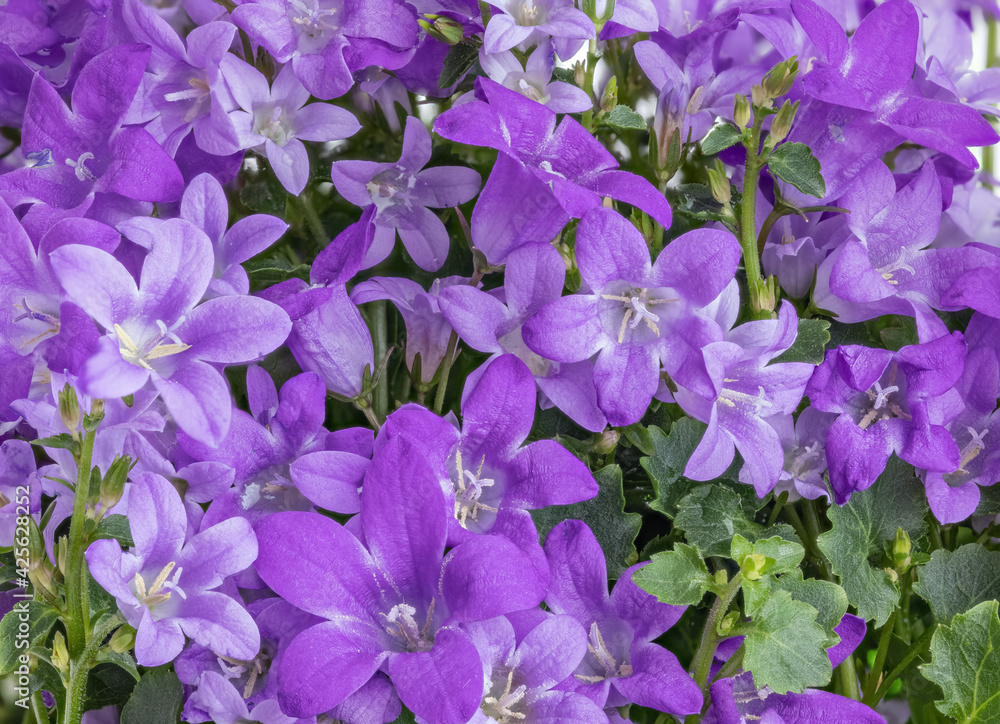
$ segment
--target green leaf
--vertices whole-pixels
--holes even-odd
[[[756,541],[752,546],[752,553],[764,556],[774,562],[763,572],[775,575],[779,575],[796,569],[804,557],[804,547],[798,543],[786,540],[779,536],[773,536],[768,538]]]
[[[69,433],[62,433],[53,436],[37,439],[31,442],[32,445],[57,449],[62,449],[73,450],[79,448],[79,443],[73,439]]]
[[[823,629],[827,637],[826,647],[832,646],[839,642],[839,637],[833,630],[839,625],[848,608],[848,598],[843,589],[835,583],[828,581],[803,577],[802,571],[797,569],[777,578],[768,577],[771,590],[783,590],[788,592],[794,599],[808,604],[819,611],[816,621]]]
[[[653,449],[652,456],[640,458],[640,464],[646,471],[657,495],[656,499],[649,506],[670,518],[676,517],[678,502],[698,484],[683,477],[683,471],[689,458],[697,446],[704,432],[705,425],[685,416],[671,425],[669,436],[658,427],[650,426],[648,431]]]
[[[955,615],[965,612],[983,601],[1000,599],[1000,552],[988,550],[980,544],[971,543],[952,551],[941,549],[934,551],[929,562],[919,570],[919,580],[914,583],[914,591],[928,602],[937,621],[948,624]]]
[[[800,143],[784,143],[777,147],[767,159],[768,167],[772,174],[784,181],[791,184],[801,192],[819,198],[823,197],[826,193],[826,188],[819,161],[813,156],[807,145]]]
[[[124,671],[137,683],[141,678],[134,659],[129,653],[119,653],[105,649],[101,649],[96,658],[96,663],[101,664],[103,663],[112,664]]]
[[[25,653],[30,646],[43,643],[58,618],[58,610],[40,602],[22,599],[0,621],[0,675],[6,675],[19,667],[18,657]],[[28,623],[27,637],[19,636],[21,623]],[[21,616],[27,616],[24,621]]]
[[[479,49],[478,44],[466,42],[461,42],[450,47],[444,59],[442,72],[439,78],[438,85],[441,89],[447,88],[458,82],[473,66],[478,61]]]
[[[725,122],[713,128],[701,143],[702,152],[706,155],[714,155],[738,143],[742,140],[742,135],[741,131],[729,123]]]
[[[700,602],[706,591],[720,592],[723,588],[718,586],[697,549],[679,542],[672,551],[661,552],[652,556],[650,563],[634,574],[633,579],[640,588],[657,597],[660,602],[675,605],[694,605]]]
[[[635,423],[626,427],[619,428],[628,441],[641,452],[646,455],[653,455],[655,450],[653,438],[650,428],[645,428],[640,423]]]
[[[134,542],[132,538],[129,521],[125,515],[114,514],[107,516],[100,521],[94,533],[92,540],[105,539],[113,539],[119,542],[125,549],[134,546]]]
[[[567,83],[572,85],[576,85],[574,69],[570,68],[556,67],[553,70],[553,76],[554,80]]]
[[[645,118],[626,105],[618,104],[605,115],[601,118],[601,125],[617,131],[628,130],[640,130],[645,131],[647,127]]]
[[[897,527],[903,528],[915,543],[926,534],[925,516],[927,512],[926,497],[923,484],[917,479],[911,466],[893,456],[882,474],[869,489],[852,494],[848,503],[842,506],[831,506],[827,512],[834,528],[818,537],[818,545],[830,561],[834,572],[838,575],[851,603],[857,607],[859,616],[867,620],[874,619],[878,628],[883,625],[899,601],[899,588],[884,568],[889,561],[882,562],[886,542],[894,539]],[[876,556],[876,567],[869,562],[869,556]]]
[[[705,184],[688,183],[679,185],[676,190],[680,195],[674,208],[677,212],[699,220],[733,222],[732,218],[724,212],[722,204],[715,200],[710,187]],[[739,205],[741,198],[740,192],[735,186],[731,184],[731,203],[734,208]]]
[[[739,494],[727,486],[716,483],[698,486],[678,503],[678,512],[673,522],[684,531],[688,542],[696,546],[707,556],[730,556],[733,535],[740,534],[750,542],[776,535],[786,540],[797,541],[793,529],[786,525],[766,527],[751,520],[744,510],[744,502]]]
[[[931,662],[921,667],[924,676],[941,687],[945,698],[936,705],[942,713],[953,717],[963,724],[1000,724],[1000,621],[998,617],[998,601],[983,601],[965,614],[956,614],[950,627],[942,625],[934,634],[930,645]]]
[[[818,687],[830,682],[832,668],[824,648],[827,636],[822,627],[816,623],[817,610],[809,604],[794,600],[786,590],[772,591],[756,610],[752,622],[736,627],[735,634],[746,636],[743,667],[753,673],[755,685],[759,688],[767,686],[777,693],[783,694],[789,691],[800,693],[808,687]]]
[[[88,676],[84,704],[84,711],[99,709],[108,706],[120,706],[126,704],[135,688],[139,675],[133,662],[130,671],[120,665],[117,661],[102,663],[99,656],[98,663],[90,672]],[[125,654],[115,654],[115,656],[124,656],[130,660]]]
[[[552,506],[531,512],[541,538],[545,538],[553,527],[564,520],[575,519],[585,522],[592,530],[606,556],[609,578],[616,579],[631,565],[638,560],[634,542],[641,524],[641,516],[636,513],[624,513],[625,500],[623,492],[621,470],[616,464],[599,469],[594,475],[600,489],[597,496],[587,501],[565,506]]]
[[[141,678],[121,712],[121,724],[177,724],[180,720],[180,714],[183,701],[183,691],[181,683],[174,672],[166,667],[147,671]]]
[[[261,290],[296,277],[304,281],[309,281],[310,266],[306,264],[293,264],[281,256],[271,256],[266,258],[252,260],[244,264],[254,290]]]
[[[793,362],[802,362],[817,365],[823,361],[826,348],[830,340],[830,322],[821,318],[799,319],[796,339],[790,348],[774,359],[772,363]]]

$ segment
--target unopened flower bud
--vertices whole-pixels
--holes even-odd
[[[767,558],[763,554],[753,553],[746,556],[740,563],[742,573],[747,580],[754,581],[760,580],[767,565]]]
[[[575,85],[586,90],[584,87],[586,80],[586,64],[582,61],[577,61],[573,67],[574,79]]]
[[[121,499],[129,472],[134,464],[132,459],[127,456],[116,456],[101,481],[99,495],[99,502],[102,515],[116,505]]]
[[[900,573],[904,573],[908,570],[912,563],[911,556],[912,545],[909,537],[906,531],[901,528],[897,528],[892,548],[893,563],[896,570]]]
[[[610,428],[594,436],[593,449],[595,453],[605,455],[614,450],[620,440],[621,434],[616,430]]]
[[[61,420],[72,436],[75,441],[80,442],[79,426],[82,420],[78,397],[76,391],[67,383],[58,394],[58,407]]]
[[[765,75],[762,85],[764,91],[770,99],[775,99],[789,92],[796,78],[798,71],[797,57],[793,56],[788,59],[779,63]]]
[[[64,636],[61,631],[57,631],[54,637],[51,661],[53,665],[59,672],[68,676],[70,669],[70,660]]]
[[[464,29],[461,23],[448,17],[434,14],[427,14],[422,18],[418,19],[418,23],[430,36],[447,45],[456,45],[464,38]]]
[[[83,428],[88,432],[94,432],[100,424],[104,417],[104,403],[102,399],[94,399],[91,403],[90,413],[83,416]]]
[[[729,179],[721,162],[716,158],[715,167],[707,169],[710,188],[714,199],[724,206],[728,206],[731,201],[731,187]]]
[[[774,310],[777,300],[779,287],[776,277],[772,276],[758,280],[750,284],[750,293],[751,309],[757,319],[767,319],[774,318]]]
[[[745,95],[736,93],[734,107],[734,121],[737,126],[742,129],[748,127],[751,117],[751,111],[750,104]]]
[[[715,572],[714,576],[714,580],[717,585],[724,586],[728,584],[728,572],[724,569],[720,569]]]
[[[796,101],[793,105],[790,101],[786,100],[773,120],[769,134],[765,142],[765,148],[770,149],[785,139],[788,135],[791,129],[800,101]]]
[[[126,624],[117,629],[109,641],[108,646],[113,653],[125,653],[132,649],[135,643],[136,631],[132,626]]]
[[[717,631],[717,635],[726,637],[729,636],[739,621],[739,617],[740,615],[738,611],[732,611],[723,618],[719,623]]]
[[[618,105],[617,96],[617,76],[612,76],[606,85],[600,101],[601,111],[608,112]]]

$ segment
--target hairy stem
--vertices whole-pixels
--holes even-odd
[[[84,608],[88,603],[85,584],[86,566],[84,557],[85,545],[83,531],[86,514],[86,503],[89,491],[93,452],[96,432],[85,432],[77,462],[77,480],[74,495],[74,501],[69,534],[69,549],[67,559],[67,568],[65,572],[67,609],[68,613],[65,623],[67,632],[67,648],[71,659],[79,656],[85,647],[87,638],[87,617],[84,613]]]
[[[49,724],[48,712],[44,702],[43,695],[41,690],[37,690],[31,694],[30,701],[30,708],[34,724]]]
[[[66,705],[61,724],[79,724],[82,718],[87,679],[99,649],[106,637],[123,624],[117,616],[108,616],[101,620],[80,655],[72,660],[70,664],[70,679],[66,694]]]
[[[842,695],[857,701],[861,701],[861,695],[853,654],[847,656],[844,660],[837,668],[835,674],[839,682]]]
[[[373,330],[374,358],[378,363],[385,358],[387,347],[387,324],[386,301],[381,300],[372,302],[371,315]],[[389,396],[388,391],[388,382],[384,371],[373,391],[373,406],[375,415],[379,419],[385,419],[388,413]]]
[[[874,698],[882,678],[882,672],[892,635],[898,610],[894,610],[882,628],[879,644],[874,662],[870,673],[867,679],[863,701],[867,703]]]
[[[737,573],[729,583],[723,593],[718,596],[711,609],[707,618],[700,643],[691,664],[691,671],[696,682],[702,691],[707,707],[708,701],[708,681],[712,662],[719,643],[723,638],[717,632],[719,624],[726,614],[730,605],[742,586],[742,573]],[[701,718],[701,714],[691,714],[685,720],[685,724],[696,724]]]
[[[915,658],[921,654],[929,645],[937,626],[935,625],[926,631],[922,637],[909,648],[897,666],[885,677],[872,697],[866,696],[862,702],[873,708],[885,696],[893,682],[897,679]]]
[[[757,243],[757,232],[755,218],[755,208],[761,164],[759,152],[761,131],[764,118],[764,113],[755,113],[754,121],[749,137],[744,143],[746,156],[740,212],[740,242],[749,291],[751,307],[756,315],[760,308],[758,286],[762,279]]]
[[[452,331],[446,350],[445,355],[441,363],[441,371],[435,398],[434,409],[435,413],[439,415],[442,413],[447,386],[458,338],[457,332]]]

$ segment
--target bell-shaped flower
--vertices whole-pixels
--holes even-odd
[[[828,413],[822,413],[812,407],[806,407],[793,422],[791,415],[777,415],[767,418],[767,422],[776,430],[784,452],[784,464],[779,481],[772,491],[777,496],[784,492],[789,494],[788,500],[794,501],[800,498],[814,499],[828,496],[827,487],[823,476],[827,468],[825,445],[827,432],[836,416]]]
[[[572,363],[597,355],[594,378],[600,407],[610,424],[618,426],[634,423],[644,414],[659,386],[661,365],[676,382],[708,398],[714,389],[700,349],[723,338],[717,324],[695,311],[717,298],[734,276],[740,256],[739,245],[730,233],[711,229],[692,230],[672,241],[651,265],[648,248],[639,232],[618,213],[601,207],[588,213],[578,225],[575,249],[577,264],[587,291],[557,299],[544,307],[523,326],[524,341],[530,350],[553,361]]]
[[[73,87],[70,110],[54,86],[38,74],[34,76],[28,98],[21,141],[23,154],[34,155],[38,163],[0,175],[0,197],[12,206],[39,201],[64,209],[76,207],[90,200],[100,208],[105,201],[112,204],[120,197],[133,201],[154,202],[174,201],[180,198],[185,185],[176,164],[145,128],[123,125],[141,83],[150,51],[147,46],[136,44],[112,47],[92,58],[82,69]]]
[[[466,285],[451,286],[441,290],[439,304],[445,317],[468,346],[493,355],[487,363],[504,353],[514,354],[530,369],[542,394],[538,404],[543,410],[555,405],[582,427],[593,432],[599,432],[606,427],[607,421],[597,404],[593,365],[590,361],[564,363],[548,360],[531,351],[525,344],[522,335],[522,325],[540,309],[562,295],[565,278],[565,264],[559,253],[549,244],[529,244],[515,250],[508,257],[504,272],[504,288],[488,292]],[[478,377],[479,370],[469,377]]]
[[[502,11],[492,15],[486,27],[483,47],[486,53],[499,53],[516,47],[523,51],[534,45],[552,38],[560,57],[567,60],[573,56],[584,40],[595,37],[594,23],[585,13],[575,7],[572,0],[500,0],[494,5]]]
[[[510,252],[524,244],[552,240],[571,218],[579,218],[602,203],[602,197],[610,197],[636,206],[668,228],[672,218],[670,207],[663,195],[644,178],[618,169],[618,161],[578,122],[567,116],[557,125],[554,111],[489,79],[479,78],[476,82],[476,100],[454,107],[438,116],[433,127],[439,135],[452,141],[497,149],[500,153],[473,212],[471,223],[472,238],[491,264],[502,264]]]
[[[349,111],[325,102],[306,105],[310,95],[296,77],[290,65],[283,66],[270,88],[263,74],[231,53],[221,60],[221,68],[227,84],[241,110],[232,111],[231,115],[242,148],[256,150],[267,157],[278,179],[290,194],[299,195],[305,187],[309,176],[309,158],[302,141],[327,142],[346,138],[359,131],[360,125]]]
[[[24,515],[25,509],[33,516],[41,514],[41,502],[42,488],[41,481],[36,475],[35,457],[30,444],[24,440],[9,439],[0,444],[0,547],[14,547],[18,518]]]
[[[259,632],[250,615],[240,603],[224,593],[215,591],[228,577],[245,569],[252,564],[258,553],[257,542],[250,524],[237,518],[208,528],[187,540],[187,517],[179,494],[169,482],[157,475],[139,474],[129,494],[129,517],[135,546],[125,553],[114,539],[102,539],[91,544],[86,553],[88,567],[97,582],[116,599],[119,609],[130,625],[137,629],[135,648],[137,662],[144,666],[158,666],[173,660],[182,650],[186,636],[221,655],[244,660],[254,658],[260,646]]]
[[[392,70],[402,67],[410,58],[418,40],[418,28],[415,8],[397,0],[376,0],[372,2],[346,2],[342,0],[254,0],[238,5],[233,12],[233,22],[271,53],[278,62],[290,64],[295,74],[312,95],[327,100],[341,96],[353,86],[352,73],[373,65]]]
[[[339,193],[352,203],[364,207],[374,204],[376,211],[374,218],[375,236],[361,267],[368,268],[384,260],[392,250],[397,232],[404,246],[416,264],[423,269],[434,272],[440,269],[448,254],[449,236],[441,219],[427,207],[446,208],[457,206],[472,199],[480,189],[480,175],[471,168],[452,166],[424,168],[431,158],[432,146],[430,134],[421,119],[410,115],[406,121],[400,158],[397,163],[380,163],[369,161],[337,161],[332,164],[332,180]]]
[[[521,62],[510,50],[494,53],[487,53],[484,49],[480,49],[480,65],[490,78],[500,84],[546,106],[557,113],[576,113],[592,109],[593,101],[584,90],[573,84],[552,80],[554,62],[552,46],[549,41],[543,41],[532,52],[523,67]]]
[[[601,707],[618,707],[633,703],[680,717],[700,711],[703,699],[699,688],[672,653],[652,642],[678,621],[685,607],[663,604],[637,586],[631,578],[644,564],[629,567],[608,594],[608,574],[604,553],[590,529],[581,521],[567,520],[554,527],[545,541],[545,550],[552,574],[545,602],[552,612],[574,616],[588,633],[587,653],[573,673],[559,688],[583,693]]]
[[[453,545],[481,534],[501,535],[510,539],[530,556],[539,576],[547,576],[546,566],[529,510],[575,503],[592,498],[599,492],[595,479],[583,463],[554,440],[541,440],[523,445],[532,426],[535,407],[535,385],[528,367],[513,355],[502,355],[488,365],[478,380],[469,379],[462,401],[462,426],[460,430],[447,419],[439,417],[417,405],[406,405],[389,416],[376,441],[376,447],[400,435],[419,447],[444,488],[446,512],[449,518],[448,542]]]
[[[284,713],[306,718],[332,709],[371,680],[381,668],[386,671],[403,703],[416,715],[443,724],[465,724],[478,709],[482,698],[482,667],[477,650],[459,624],[537,606],[545,590],[523,553],[500,536],[478,536],[445,552],[448,523],[444,495],[436,475],[410,442],[398,437],[377,451],[364,481],[359,521],[365,543],[335,521],[312,512],[279,512],[265,518],[255,525],[261,550],[255,566],[261,578],[287,602],[327,620],[302,632],[288,646],[278,668],[279,701]]]
[[[190,222],[206,234],[212,243],[214,251],[213,275],[205,294],[206,298],[228,295],[247,295],[250,290],[249,278],[241,264],[269,247],[280,238],[289,227],[287,223],[276,217],[264,214],[254,214],[240,218],[228,231],[229,204],[222,186],[215,177],[206,172],[195,177],[188,185],[181,200],[179,218]],[[135,217],[118,225],[118,229],[132,241],[148,249],[154,245],[162,219],[150,217]]]
[[[793,0],[791,7],[795,16],[815,45],[820,56],[811,61],[809,73],[803,77],[804,91],[813,97],[828,103],[868,112],[881,124],[887,126],[903,138],[947,154],[971,168],[979,167],[968,146],[987,146],[996,143],[1000,138],[978,111],[960,104],[923,96],[912,79],[920,40],[920,22],[917,10],[909,0],[889,0],[867,14],[849,40],[836,18],[812,0]]]
[[[685,475],[697,480],[711,480],[721,475],[732,462],[736,448],[741,454],[745,463],[740,475],[741,481],[753,484],[759,497],[763,497],[778,483],[783,471],[785,455],[777,432],[766,420],[774,415],[790,415],[799,404],[814,367],[805,363],[770,363],[773,359],[792,346],[797,334],[798,318],[791,303],[784,301],[778,319],[751,321],[727,332],[725,340],[708,344],[702,351],[713,388],[711,395],[703,395],[679,385],[673,397],[688,414],[708,424],[705,434],[686,465]]]
[[[241,724],[250,720],[261,724],[297,724],[298,719],[283,714],[276,699],[266,700],[250,709],[236,688],[221,674],[214,672],[204,672],[197,683],[197,688],[188,699],[188,703],[207,713],[210,721],[216,724]]]
[[[817,410],[839,414],[827,433],[826,451],[830,482],[837,504],[844,504],[852,492],[866,489],[875,482],[893,453],[918,468],[932,472],[949,473],[960,467],[961,455],[958,445],[945,427],[961,413],[964,405],[955,386],[962,374],[966,355],[966,346],[960,333],[956,332],[927,343],[903,347],[897,352],[851,345],[829,350],[807,386],[806,394]]]
[[[508,618],[501,616],[482,622],[466,624],[465,628],[479,651],[483,666],[483,698],[479,709],[468,724],[496,724],[515,721],[538,722],[572,721],[581,724],[607,724],[607,718],[600,706],[577,692],[560,690],[558,685],[573,673],[587,654],[587,636],[581,624],[572,615],[542,615],[538,623],[526,632],[516,630]]]
[[[143,259],[139,286],[119,260],[103,250],[74,244],[62,246],[50,254],[50,262],[68,297],[86,311],[106,332],[82,370],[82,389],[95,397],[112,398],[134,394],[151,379],[180,428],[210,445],[218,445],[229,427],[232,405],[226,380],[212,364],[241,364],[259,359],[285,341],[292,324],[278,306],[259,298],[244,296],[217,297],[200,304],[213,272],[213,247],[204,233],[180,218],[163,222],[153,248]]]

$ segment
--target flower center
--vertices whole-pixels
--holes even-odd
[[[276,144],[283,147],[294,137],[294,131],[291,127],[291,116],[283,110],[281,106],[274,106],[269,115],[266,110],[255,114],[255,132],[271,140]]]
[[[503,691],[499,697],[488,696],[483,699],[482,710],[485,714],[500,724],[509,724],[514,721],[521,721],[526,719],[526,713],[514,710],[524,699],[527,690],[526,686],[522,684],[512,690],[514,669],[510,669],[507,674]]]
[[[324,33],[335,30],[340,26],[334,20],[339,11],[339,7],[325,8],[320,8],[318,1],[309,2],[302,0],[288,0],[288,12],[292,23],[300,28],[302,32],[311,38],[322,37]]]
[[[722,388],[719,393],[718,402],[732,408],[738,408],[743,411],[747,411],[748,406],[753,408],[751,415],[760,417],[765,409],[773,408],[773,403],[766,399],[766,395],[763,386],[758,385],[758,391],[757,395],[752,395],[725,387]],[[735,382],[735,379],[726,378],[724,382]]]
[[[481,477],[485,459],[484,455],[476,472],[463,468],[461,451],[457,449],[456,454],[457,479],[455,485],[455,516],[463,528],[467,528],[467,520],[477,520],[479,511],[484,510],[495,513],[499,510],[479,501],[484,488],[495,486],[495,480]]]
[[[659,336],[660,332],[656,323],[660,321],[660,316],[650,311],[649,307],[666,303],[680,301],[676,299],[654,298],[650,296],[650,291],[645,288],[632,288],[619,295],[602,294],[602,299],[621,302],[624,313],[622,318],[618,336],[618,343],[623,344],[626,332],[626,328],[634,330],[643,322],[655,335]]]
[[[975,428],[966,426],[966,430],[970,436],[969,442],[964,446],[960,452],[960,463],[958,469],[953,472],[943,476],[945,480],[949,485],[957,487],[962,486],[971,472],[965,468],[974,459],[985,449],[985,444],[983,439],[988,433],[990,429],[985,429],[981,432],[976,432]]]
[[[411,206],[408,197],[410,192],[416,184],[416,176],[407,174],[400,166],[383,170],[365,185],[368,192],[379,213],[390,207],[398,205]]]
[[[898,271],[906,271],[911,275],[915,275],[915,269],[909,264],[915,259],[917,252],[909,247],[904,247],[900,252],[899,256],[896,261],[876,270],[890,285],[898,285],[898,281],[893,279],[893,274]]]
[[[17,322],[25,320],[42,322],[46,327],[41,333],[22,343],[18,348],[23,348],[36,343],[49,334],[58,334],[60,327],[60,323],[58,318],[51,314],[31,309],[26,299],[22,297],[22,303],[19,305],[14,304],[15,308],[20,306],[23,311],[21,314],[13,318],[12,322]]]
[[[588,651],[593,656],[604,671],[604,676],[594,676],[575,674],[575,678],[586,683],[598,683],[610,678],[622,678],[632,676],[633,668],[628,662],[623,662],[619,665],[609,650],[595,620],[590,627],[588,642]]]
[[[178,567],[171,580],[167,579],[176,564],[174,560],[162,568],[150,587],[147,587],[141,574],[137,572],[133,580],[133,592],[137,600],[143,605],[151,609],[169,600],[171,596],[172,591],[176,591],[182,598],[186,599],[186,595],[178,584],[179,578],[183,569]],[[161,589],[169,589],[162,593]]]
[[[160,320],[155,320],[160,332],[154,335],[142,345],[137,344],[127,332],[119,324],[115,323],[114,328],[119,341],[120,354],[125,361],[148,370],[153,370],[148,361],[178,354],[190,348],[190,346],[181,342],[173,331],[185,320],[183,316],[169,328]]]
[[[394,605],[388,614],[381,614],[387,620],[386,630],[389,635],[401,640],[404,648],[407,652],[428,651],[433,647],[433,636],[427,637],[432,623],[434,608],[434,600],[432,599],[427,614],[426,620],[423,627],[419,627],[415,619],[416,609],[406,603]]]
[[[517,82],[515,89],[523,95],[539,103],[544,103],[549,99],[549,95],[543,92],[543,90],[530,83],[522,77]]]
[[[242,697],[247,700],[252,695],[257,684],[263,675],[267,673],[273,658],[273,649],[267,642],[262,642],[261,653],[253,659],[249,661],[237,659],[217,654],[217,662],[224,675],[227,679],[246,679],[242,692]]]
[[[811,445],[805,447],[797,446],[793,447],[785,466],[786,471],[794,478],[802,478],[802,476],[812,471],[822,460],[822,452],[818,441],[814,441]]]
[[[888,384],[883,388],[880,381],[876,381],[866,393],[872,406],[858,423],[861,429],[865,429],[874,422],[895,417],[909,421],[912,417],[892,398],[892,394],[900,392],[900,387],[894,384],[897,370],[894,362],[889,373]]]
[[[89,152],[85,152],[78,157],[75,161],[69,158],[65,159],[66,166],[72,168],[77,179],[81,181],[95,181],[96,177],[89,168],[85,165],[87,161],[92,161],[95,157],[93,153]]]
[[[192,101],[190,106],[184,117],[185,122],[191,122],[201,115],[205,102],[210,99],[210,89],[207,80],[201,77],[192,77],[186,82],[191,88],[164,94],[164,100],[169,102]]]

